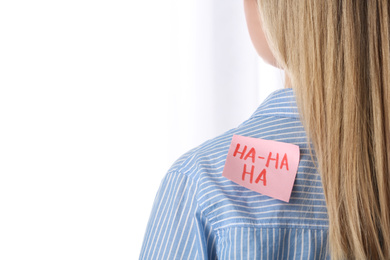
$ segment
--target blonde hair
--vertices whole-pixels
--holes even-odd
[[[390,159],[389,155],[390,143],[390,99],[389,0],[328,0],[324,1],[314,0],[257,0],[265,31],[271,48],[277,59],[290,77],[303,124],[315,151],[322,180],[329,218],[329,236],[330,254],[333,259],[390,259]]]

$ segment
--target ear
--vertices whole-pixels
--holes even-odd
[[[263,26],[261,20],[260,14],[258,9],[258,5],[256,0],[244,0],[244,7],[247,25],[251,40],[259,56],[267,63],[275,67],[280,68],[270,48],[264,33]]]

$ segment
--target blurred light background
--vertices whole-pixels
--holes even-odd
[[[161,180],[173,162],[183,153],[207,140],[224,132],[246,120],[272,91],[283,87],[283,72],[266,65],[258,58],[247,31],[242,0],[168,0],[164,1],[78,0],[57,1],[31,0],[0,1],[0,259],[137,259],[153,202]]]

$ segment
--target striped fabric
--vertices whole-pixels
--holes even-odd
[[[320,177],[311,158],[305,132],[299,118],[292,89],[280,89],[275,91],[265,100],[251,117],[239,126],[189,151],[176,161],[163,180],[154,203],[141,250],[140,259],[326,259],[330,258],[327,248],[328,222],[327,213]],[[278,200],[262,195],[238,185],[222,176],[223,168],[233,134],[278,141],[299,145],[301,156],[296,179],[289,203]]]

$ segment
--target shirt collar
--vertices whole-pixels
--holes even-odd
[[[289,88],[282,88],[284,89],[279,89],[273,92],[264,100],[251,117],[251,118],[255,117],[264,116],[271,116],[288,117],[299,118],[299,115],[296,103],[295,95],[293,89]]]

